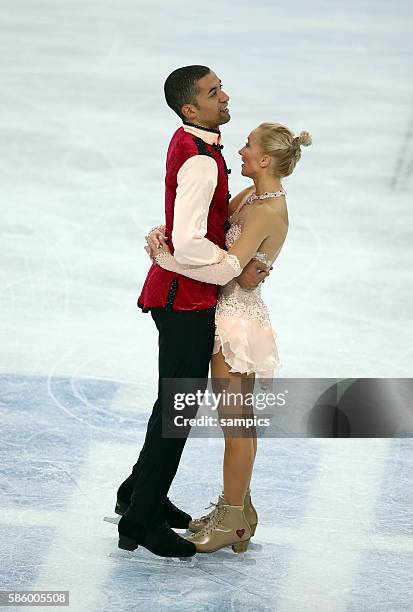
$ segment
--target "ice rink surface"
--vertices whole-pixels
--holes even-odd
[[[150,316],[136,312],[136,299],[149,265],[142,247],[145,232],[163,219],[163,184],[166,147],[178,122],[163,100],[163,80],[177,66],[199,63],[213,67],[230,97],[231,122],[222,129],[233,194],[248,184],[240,175],[239,149],[250,131],[262,121],[277,121],[313,133],[313,146],[305,150],[294,175],[286,180],[290,221],[289,238],[263,291],[278,337],[284,377],[412,377],[412,265],[413,257],[412,224],[413,159],[412,8],[410,1],[250,2],[187,4],[150,0],[20,1],[3,0],[0,7],[0,182],[1,322],[0,589],[70,590],[70,609],[78,612],[148,610],[327,612],[403,612],[413,610],[412,440],[260,439],[252,491],[260,522],[253,544],[245,555],[234,555],[230,549],[196,557],[188,564],[168,563],[139,549],[128,559],[117,550],[116,527],[101,520],[113,510],[115,490],[139,452],[156,386],[157,341]],[[190,439],[170,494],[177,504],[197,516],[220,493],[222,440]]]

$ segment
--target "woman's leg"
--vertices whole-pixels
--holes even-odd
[[[257,450],[257,439],[256,432],[255,430],[252,438],[253,444],[253,457],[254,455],[253,463],[255,463],[255,461]],[[248,483],[247,489],[249,489],[251,485],[251,477]],[[251,475],[252,477],[252,469],[251,471]]]
[[[224,496],[230,505],[243,505],[246,492],[249,486],[255,457],[257,444],[255,428],[251,428],[243,432],[239,427],[236,435],[224,431],[225,441],[225,449],[223,470],[224,490]],[[231,373],[221,351],[211,357],[211,373],[214,380],[215,388],[222,386],[229,393],[241,393],[245,395],[253,392],[254,384],[254,375],[246,375]],[[240,409],[235,406],[221,405],[219,412],[221,418],[229,418],[233,415],[253,416],[253,410]]]

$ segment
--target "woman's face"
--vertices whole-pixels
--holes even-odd
[[[258,134],[257,130],[253,130],[249,135],[246,143],[243,148],[239,150],[242,160],[241,175],[252,178],[258,174],[262,170],[260,163],[263,157],[263,153],[260,147]]]

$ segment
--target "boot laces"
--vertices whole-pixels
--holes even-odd
[[[202,536],[206,535],[216,528],[222,521],[226,513],[226,507],[215,504],[216,507],[213,514],[205,527],[198,533]]]
[[[218,504],[214,502],[210,501],[210,502],[209,506],[205,507],[205,509],[208,509],[212,507],[216,507]]]
[[[205,509],[207,510],[213,507],[215,508],[207,515],[202,516],[199,520],[206,520],[204,519],[210,520],[215,513],[217,509],[218,505],[219,504],[211,501],[210,500],[210,505],[204,508]]]

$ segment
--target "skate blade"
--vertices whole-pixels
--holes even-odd
[[[218,565],[216,566],[228,567],[241,564],[245,566],[251,566],[257,563],[256,559],[246,554],[235,554],[228,546],[217,551],[207,553],[201,552],[198,553],[198,562],[200,567]]]
[[[263,549],[263,545],[256,543],[251,541],[248,550],[248,552],[258,552],[262,550]]]
[[[174,557],[168,558],[158,558],[154,555],[150,557],[137,556],[140,554],[133,551],[118,551],[120,552],[110,553],[108,557],[115,559],[126,559],[145,566],[158,567],[193,567],[197,564],[197,560],[193,557],[175,558]]]
[[[105,516],[103,519],[104,522],[107,522],[113,524],[118,525],[121,517],[119,516],[115,516],[111,517],[109,516]]]

